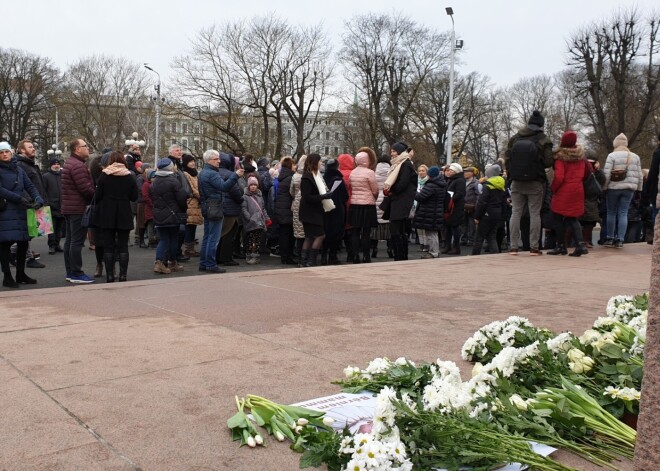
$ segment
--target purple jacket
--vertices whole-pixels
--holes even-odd
[[[76,155],[72,154],[66,161],[62,170],[61,181],[61,215],[80,215],[84,213],[85,208],[91,201],[95,191],[93,180],[90,171],[85,165],[83,160]]]

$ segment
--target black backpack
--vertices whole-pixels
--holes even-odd
[[[522,137],[516,140],[509,152],[509,179],[513,181],[526,181],[545,180],[545,175],[544,169],[539,152],[538,143],[544,135],[541,132],[528,137]]]

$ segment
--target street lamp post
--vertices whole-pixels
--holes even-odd
[[[61,157],[62,151],[58,149],[58,144],[52,144],[51,149],[48,150],[47,153],[49,160],[54,157],[59,159]]]
[[[125,145],[129,147],[135,145],[139,145],[137,146],[144,147],[145,145],[145,141],[143,140],[138,140],[138,136],[139,137],[137,132],[133,132],[130,139],[125,140]]]
[[[155,86],[156,96],[156,120],[155,143],[155,147],[154,145],[155,153],[154,168],[158,168],[157,167],[159,156],[159,142],[160,138],[159,136],[160,128],[161,86],[161,81],[160,74],[152,68],[145,62],[144,66],[146,69],[156,74],[158,78],[158,82]]]
[[[446,164],[449,165],[452,163],[452,149],[453,115],[454,76],[455,46],[455,34],[453,14],[453,9],[450,7],[446,7],[446,13],[450,16],[452,23],[451,41],[450,45],[451,49],[450,70],[449,87],[448,118],[446,152]]]

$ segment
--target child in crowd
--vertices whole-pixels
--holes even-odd
[[[246,235],[246,262],[251,265],[259,263],[259,250],[261,241],[267,227],[269,227],[272,223],[266,211],[261,191],[259,189],[259,183],[256,177],[250,176],[247,182],[247,186],[244,192],[244,198],[242,204],[242,215],[243,225]]]

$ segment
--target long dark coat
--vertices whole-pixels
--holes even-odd
[[[447,221],[446,219],[446,224],[450,226],[458,226],[462,224],[464,217],[464,207],[466,192],[466,182],[462,173],[457,173],[448,179],[447,192],[453,192],[452,198],[454,202],[454,208],[451,215]]]
[[[302,177],[300,186],[301,196],[299,216],[301,222],[323,226],[324,224],[324,208],[323,210],[321,195],[312,174],[308,172],[304,172]]]
[[[415,198],[418,203],[412,225],[415,228],[432,231],[439,231],[444,224],[444,203],[447,187],[445,181],[439,176],[428,179],[421,191],[417,193]]]
[[[416,193],[418,181],[418,177],[413,164],[410,160],[406,160],[401,166],[396,180],[389,190],[389,195],[391,203],[389,221],[403,220],[408,218],[413,205]]]
[[[0,242],[19,241],[29,241],[27,226],[27,216],[26,207],[21,204],[24,190],[35,200],[41,200],[40,195],[24,171],[18,166],[16,162],[0,162],[0,198],[5,198],[8,204],[6,209],[0,212]]]
[[[44,195],[42,195],[50,206],[52,215],[54,217],[61,217],[60,208],[61,210],[61,172],[54,172],[50,170],[43,175]]]
[[[290,188],[294,171],[286,167],[282,167],[277,178],[278,182],[277,193],[275,201],[274,220],[279,224],[293,224],[293,213],[291,209],[291,206],[293,199],[290,193]]]
[[[328,188],[331,189],[335,181],[341,181],[340,185],[332,192],[332,200],[335,206],[335,209],[324,214],[324,223],[326,239],[333,239],[340,238],[343,234],[346,221],[346,204],[349,199],[349,195],[343,176],[339,170],[331,169],[327,169],[324,175],[324,180]]]
[[[130,174],[121,176],[113,175],[109,175],[102,173],[98,180],[95,196],[96,203],[95,222],[96,227],[103,229],[130,230],[134,229],[133,216],[131,209],[131,202],[136,202],[138,197],[137,183],[134,175]]]

